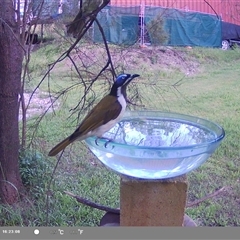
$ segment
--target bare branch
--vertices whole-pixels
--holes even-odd
[[[73,193],[66,191],[64,191],[66,194],[74,198],[79,202],[83,204],[91,207],[94,208],[104,211],[108,212],[117,213],[119,214],[120,213],[120,209],[111,208],[106,206],[101,205],[88,200],[81,197],[73,194]]]
[[[19,39],[15,34],[13,30],[8,24],[5,20],[4,22],[4,19],[0,18],[0,22],[1,22],[5,25],[6,25],[7,28],[11,31],[13,36],[17,41],[21,47],[24,52],[26,52],[25,48],[24,47],[20,41],[19,40]]]
[[[107,54],[111,68],[113,74],[116,78],[116,74],[112,61],[111,56],[107,42],[104,32],[104,31],[101,25],[97,19],[95,19],[95,20],[102,35],[106,51],[107,51]]]
[[[47,187],[47,191],[46,206],[46,226],[48,226],[49,216],[49,211],[50,213],[49,209],[50,205],[49,207],[50,202],[49,204],[49,198],[51,194],[50,193],[50,187],[52,183],[54,175],[57,169],[57,167],[61,159],[64,152],[64,150],[63,150],[60,155],[56,163],[52,173],[51,176],[50,180]]]
[[[192,207],[198,205],[203,202],[220,194],[221,194],[229,189],[229,186],[225,186],[218,190],[203,197],[203,198],[195,200],[195,201],[187,203],[186,207],[189,208],[187,207]]]
[[[208,6],[209,4],[209,6],[214,12],[218,19],[220,18],[216,11],[215,10],[208,1],[204,0],[204,1]]]
[[[79,202],[85,205],[95,208],[108,212],[119,214],[120,214],[120,209],[116,208],[112,208],[105,206],[102,205],[83,198],[72,193],[67,191],[64,191],[66,194],[74,198]],[[192,202],[187,203],[186,207],[192,207],[198,205],[203,202],[220,194],[226,191],[229,187],[230,186],[225,186],[218,190],[210,194],[209,194],[202,198],[194,201]]]

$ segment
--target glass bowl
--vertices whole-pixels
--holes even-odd
[[[170,178],[185,174],[195,169],[205,162],[217,148],[223,139],[225,135],[223,128],[217,124],[201,118],[177,113],[154,111],[130,111],[125,113],[123,119],[110,130],[104,134],[103,138],[90,137],[85,140],[90,149],[104,165],[121,175],[141,179],[146,179],[153,180]]]

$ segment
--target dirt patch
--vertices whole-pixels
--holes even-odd
[[[24,93],[26,107],[31,97],[31,100],[29,106],[27,110],[27,118],[42,114],[46,111],[48,110],[50,113],[52,110],[52,108],[50,107],[52,104],[52,100],[54,99],[51,99],[48,93],[45,93],[40,91],[36,91],[32,96],[32,93]],[[22,110],[20,106],[19,120],[23,119],[22,118]],[[58,107],[59,103],[58,104],[57,102],[53,104],[54,108]]]
[[[200,64],[196,59],[189,54],[192,48],[176,48],[165,46],[159,47],[155,47],[147,46],[143,48],[137,47],[122,48],[120,47],[114,47],[110,46],[111,57],[114,65],[116,69],[120,69],[131,70],[139,68],[140,69],[146,68],[150,70],[148,71],[155,70],[172,71],[176,70],[181,72],[187,75],[194,75],[198,73]],[[73,59],[77,62],[83,62],[85,67],[90,67],[106,61],[107,60],[106,51],[104,48],[91,45],[92,46],[85,46],[80,49],[77,54],[74,54]]]
[[[128,67],[134,67],[134,66],[143,64],[147,65],[151,68],[156,69],[161,69],[167,71],[177,70],[187,75],[193,75],[199,72],[199,63],[195,60],[189,56],[188,52],[184,49],[180,51],[170,47],[145,47],[147,48],[142,48],[136,51],[132,51],[126,55],[126,62],[131,65]]]

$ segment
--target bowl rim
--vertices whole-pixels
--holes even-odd
[[[171,119],[175,116],[176,117],[177,115],[178,119],[175,118],[174,121],[181,120],[181,122],[189,122],[185,119],[194,120],[192,119],[198,120],[193,123],[197,123],[197,121],[204,122],[212,125],[217,128],[220,132],[215,139],[201,143],[197,144],[193,144],[185,146],[175,146],[177,147],[171,146],[158,147],[144,146],[130,145],[116,142],[114,141],[109,142],[109,145],[119,146],[122,148],[127,148],[143,150],[145,149],[150,150],[185,150],[204,147],[221,142],[225,136],[225,130],[220,125],[213,121],[208,120],[200,117],[190,115],[174,112],[168,112],[152,110],[140,110],[136,111],[126,111],[124,115],[120,121],[118,123],[126,120],[130,118],[132,119],[137,118],[141,118],[141,114],[158,114],[166,117],[163,119]],[[109,140],[102,138],[98,138],[98,141],[103,147]],[[93,139],[95,143],[96,136],[92,136],[85,139],[85,140],[88,145],[89,145],[91,141],[89,140]],[[144,118],[152,119],[155,117],[153,116],[145,116]],[[154,118],[158,117],[160,116],[154,116],[156,117]],[[200,124],[198,123],[198,125],[202,125]]]

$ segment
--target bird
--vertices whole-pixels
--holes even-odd
[[[66,26],[67,28],[67,33],[69,34],[73,34],[74,37],[76,37],[82,34],[83,30],[87,27],[88,24],[86,24],[94,18],[92,17],[96,17],[98,11],[106,5],[108,5],[105,3],[101,1],[103,0],[86,0],[81,2],[79,11],[77,15],[71,23]]]
[[[100,139],[103,135],[103,134],[112,128],[122,117],[125,111],[127,104],[127,97],[126,90],[129,83],[135,78],[141,76],[137,74],[130,75],[132,74],[121,74],[117,76],[117,77],[111,89],[109,94],[104,97],[87,115],[83,120],[77,129],[68,137],[55,146],[49,153],[48,156],[53,156],[57,155],[60,151],[64,150],[68,145],[77,140],[81,141],[91,136],[95,136]]]

